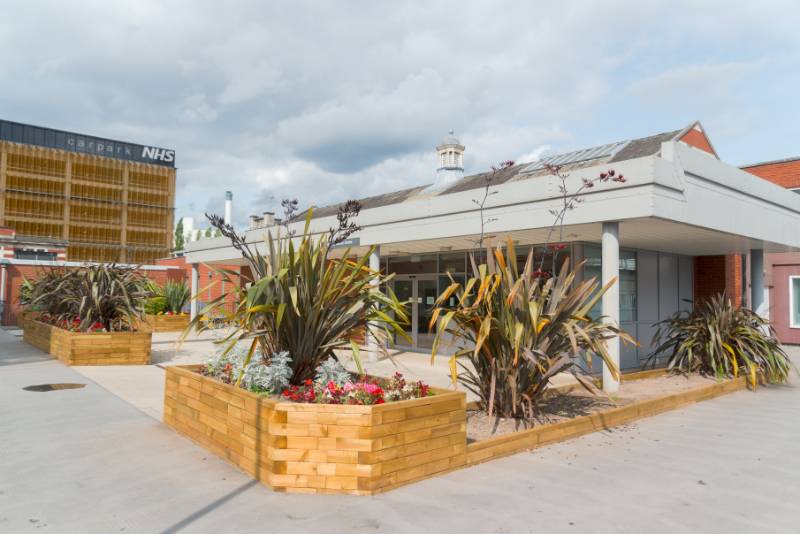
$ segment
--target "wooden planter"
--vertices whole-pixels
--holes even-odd
[[[151,331],[127,332],[93,333],[73,332],[31,319],[25,321],[23,332],[24,340],[34,346],[49,353],[68,365],[147,365],[150,361],[151,339],[152,335]]]
[[[145,316],[145,322],[153,332],[168,332],[183,331],[190,323],[190,315],[148,315]]]
[[[167,366],[164,408],[164,422],[270,487],[280,491],[310,493],[343,493],[370,495],[466,465],[466,397],[464,393],[437,389],[432,397],[367,406],[308,404],[285,402],[260,396],[196,373],[198,366]]]
[[[605,410],[601,412],[466,444],[466,399],[464,393],[436,389],[436,396],[373,406],[350,406],[291,403],[263,397],[198,374],[196,365],[167,367],[163,422],[277,491],[303,493],[343,493],[370,495],[435,475],[613,427],[746,388],[746,381],[743,377]]]
[[[471,465],[574,438],[593,432],[610,428],[679,408],[693,403],[707,400],[747,388],[746,377],[739,377],[656,398],[643,400],[624,406],[612,408],[596,413],[474,442],[469,444],[467,455],[467,465]],[[642,379],[660,374],[664,374],[664,370],[652,370],[633,375],[629,380]]]

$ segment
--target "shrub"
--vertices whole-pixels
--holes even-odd
[[[32,308],[43,312],[43,316],[55,324],[78,331],[89,331],[104,330],[109,332],[135,330],[135,326],[142,318],[144,303],[149,294],[146,287],[146,280],[133,268],[110,264],[96,264],[74,269],[53,268],[43,273],[33,284],[30,299],[30,304]]]
[[[153,315],[168,313],[177,314],[182,313],[184,308],[190,297],[190,290],[184,281],[174,281],[170,280],[166,282],[163,288],[151,280],[147,280],[147,289],[151,295],[148,299],[145,305],[145,313]]]
[[[287,352],[277,353],[267,360],[259,353],[247,363],[249,345],[245,343],[239,343],[230,350],[219,349],[215,354],[206,359],[202,372],[206,375],[214,377],[228,384],[233,384],[241,376],[241,386],[251,391],[275,394],[288,387],[291,374],[290,357]]]
[[[761,374],[767,383],[782,383],[786,382],[793,366],[768,321],[747,308],[733,306],[731,300],[720,294],[695,303],[692,311],[682,311],[659,323],[653,342],[656,347],[650,358],[650,363],[663,354],[668,357],[668,369],[684,374],[695,373],[712,376],[717,378],[736,377],[743,372],[748,374],[752,388],[756,387],[757,375]]]
[[[429,326],[436,329],[432,352],[432,361],[445,332],[451,334],[459,345],[450,362],[453,382],[459,381],[478,396],[481,408],[489,413],[505,417],[532,417],[537,404],[548,387],[551,378],[560,372],[571,372],[583,386],[592,389],[583,369],[591,369],[593,355],[598,355],[618,378],[618,370],[607,352],[605,341],[617,336],[626,341],[633,341],[628,335],[599,318],[591,318],[589,312],[613,281],[603,288],[595,278],[576,281],[575,271],[569,271],[569,261],[565,259],[559,274],[553,277],[538,276],[533,270],[533,249],[529,254],[522,270],[518,269],[513,241],[509,239],[504,251],[499,247],[487,254],[488,263],[477,266],[472,260],[475,276],[462,285],[454,282],[438,297]],[[446,305],[452,295],[459,295],[454,306]],[[467,359],[471,365],[464,365],[460,359]]]
[[[292,238],[275,238],[267,231],[267,256],[252,250],[246,240],[216,216],[209,216],[211,223],[221,231],[243,255],[250,265],[253,276],[249,284],[231,284],[235,289],[238,304],[232,312],[227,309],[224,294],[208,303],[188,327],[202,331],[210,328],[204,317],[215,313],[233,327],[230,335],[221,341],[228,350],[244,339],[250,343],[248,359],[259,349],[264,355],[288,351],[292,356],[292,385],[315,379],[315,371],[323,362],[334,356],[335,349],[351,348],[356,362],[360,368],[358,346],[350,340],[353,330],[364,329],[381,341],[380,349],[387,352],[383,342],[392,341],[395,335],[409,339],[401,325],[409,322],[404,307],[390,290],[387,294],[374,290],[378,284],[384,284],[392,278],[369,268],[368,261],[371,250],[361,258],[351,259],[349,249],[345,250],[342,258],[328,258],[331,244],[338,238],[336,233],[314,239],[308,230],[312,213],[309,210],[303,235]],[[223,279],[229,279],[230,272],[220,270]]]
[[[330,381],[340,386],[352,379],[351,373],[337,360],[331,357],[324,361],[317,367],[314,381],[316,384],[327,385]]]
[[[30,307],[33,291],[34,283],[26,277],[23,277],[20,287],[18,299],[19,304],[23,306]]]
[[[190,290],[185,281],[170,281],[172,280],[166,282],[163,291],[163,295],[166,302],[166,309],[175,314],[182,313],[184,308],[190,297]]]

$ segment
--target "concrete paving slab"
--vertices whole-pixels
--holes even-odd
[[[0,331],[0,532],[212,532],[418,532],[457,533],[542,532],[655,533],[696,532],[797,532],[800,515],[800,455],[796,455],[800,434],[800,389],[796,387],[761,388],[757,393],[740,392],[622,427],[441,476],[374,497],[284,495],[269,490],[77,372],[45,356],[6,333]],[[23,386],[48,382],[84,382],[86,388],[38,393],[23,391]]]

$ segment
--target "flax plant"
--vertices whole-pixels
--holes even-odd
[[[760,375],[768,383],[785,383],[794,367],[781,345],[768,321],[748,308],[735,306],[722,293],[695,303],[692,311],[682,311],[659,323],[652,344],[656,346],[649,360],[650,364],[663,355],[668,356],[668,369],[682,374],[697,373],[721,379],[746,375],[751,387],[755,389]]]
[[[46,313],[55,321],[71,323],[77,321],[76,327],[83,332],[93,325],[100,324],[108,332],[134,330],[143,317],[145,300],[150,296],[145,278],[132,267],[125,267],[113,264],[91,264],[75,269],[54,268],[44,272],[32,285],[29,303],[32,309]]]
[[[458,381],[479,397],[480,407],[490,415],[531,418],[555,374],[569,372],[588,389],[593,389],[586,373],[592,366],[592,357],[596,354],[617,378],[619,373],[606,348],[605,341],[617,336],[630,343],[634,341],[616,326],[589,315],[589,311],[616,279],[601,287],[595,278],[576,280],[576,272],[569,270],[569,259],[565,260],[558,275],[549,279],[534,273],[534,256],[531,250],[522,269],[518,268],[513,240],[509,239],[504,250],[500,246],[487,250],[487,263],[477,266],[472,258],[474,276],[463,285],[453,281],[437,299],[429,327],[436,330],[432,351],[433,359],[445,334],[453,336],[460,347],[450,358],[451,378],[454,384]],[[449,306],[448,302],[453,295],[457,296],[455,306]]]
[[[230,333],[219,342],[230,352],[239,342],[246,342],[249,348],[244,368],[256,354],[269,363],[269,355],[288,351],[291,358],[292,373],[291,384],[300,384],[307,379],[313,379],[316,368],[330,357],[336,358],[336,349],[350,349],[360,371],[359,347],[351,339],[353,332],[362,329],[377,339],[380,349],[386,354],[386,346],[397,335],[408,339],[402,325],[409,322],[404,306],[388,287],[387,282],[392,278],[369,268],[368,261],[373,248],[360,258],[353,258],[348,247],[341,258],[328,258],[329,249],[341,236],[336,232],[315,238],[308,232],[313,211],[308,211],[303,235],[286,237],[266,231],[266,256],[253,248],[228,225],[215,216],[209,216],[212,225],[219,229],[242,254],[249,264],[253,277],[244,284],[233,283],[236,305],[232,312],[226,309],[225,294],[208,303],[191,323],[184,334],[194,327],[201,331],[211,328],[204,317],[214,313],[232,326]],[[231,280],[237,273],[219,269],[224,279]],[[386,287],[386,293],[376,290],[379,285]],[[346,232],[350,222],[345,221]]]

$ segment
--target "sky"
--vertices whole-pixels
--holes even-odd
[[[298,198],[302,206],[325,205],[433,182],[437,163],[435,147],[450,128],[465,146],[465,173],[480,173],[501,160],[528,161],[543,153],[554,153],[678,129],[699,119],[722,159],[736,165],[800,155],[800,31],[800,1],[633,1],[627,2],[375,1],[91,1],[49,2],[29,0],[5,4],[0,30],[0,118],[176,150],[177,172],[176,216],[202,219],[204,211],[222,213],[225,189],[234,193],[234,224],[244,227],[249,214],[280,210],[281,198]]]

